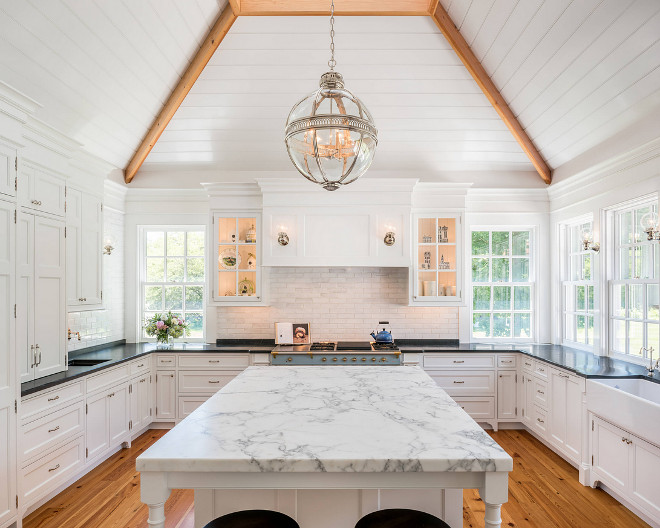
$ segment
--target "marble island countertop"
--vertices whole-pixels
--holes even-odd
[[[137,470],[142,471],[261,472],[425,472],[512,471],[512,459],[419,367],[319,366],[273,366],[267,367],[250,367],[185,419],[137,459]]]

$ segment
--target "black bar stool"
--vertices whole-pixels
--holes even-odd
[[[448,524],[436,517],[427,513],[419,511],[407,509],[385,509],[368,514],[358,521],[354,528],[450,528]]]
[[[267,510],[246,510],[228,514],[218,518],[207,524],[204,528],[300,528],[297,522],[288,516],[278,512]]]

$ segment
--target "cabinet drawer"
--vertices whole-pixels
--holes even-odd
[[[241,372],[230,372],[188,371],[180,371],[178,374],[178,393],[214,393],[224,386],[237,376]]]
[[[543,409],[536,405],[533,405],[533,428],[540,436],[545,437],[547,432],[547,412]]]
[[[495,417],[495,403],[493,397],[457,397],[453,399],[476,421],[480,419],[491,419]]]
[[[535,360],[534,363],[534,375],[541,378],[546,379],[548,378],[550,368],[548,364]]]
[[[586,380],[582,377],[562,369],[558,368],[551,368],[550,371],[551,373],[560,377],[561,378],[566,378],[569,382],[574,384],[578,387],[580,392],[586,392]]]
[[[137,360],[130,363],[130,372],[131,376],[150,370],[151,364],[151,360],[149,356]]]
[[[523,355],[521,357],[523,371],[524,370],[532,375],[534,371],[534,360],[530,358],[527,356]]]
[[[180,420],[185,418],[200,406],[206,401],[208,400],[209,396],[184,396],[182,397],[178,397],[178,419]]]
[[[23,399],[21,403],[21,418],[24,422],[37,417],[40,413],[51,410],[69,403],[82,396],[83,392],[82,381],[73,384],[57,388],[57,389],[42,393],[37,396]]]
[[[23,496],[27,502],[36,500],[52,489],[64,482],[82,468],[84,461],[83,437],[82,436],[56,450],[24,468],[22,483]]]
[[[492,355],[474,355],[471,353],[457,355],[453,354],[424,354],[423,363],[424,368],[445,368],[449,367],[466,368],[495,368],[495,357]]]
[[[498,355],[497,360],[497,364],[498,368],[515,369],[517,366],[517,355]]]
[[[69,437],[75,436],[83,431],[83,405],[82,401],[77,404],[65,408],[26,424],[21,427],[22,437],[19,448],[22,452],[22,460],[25,461],[43,453],[53,446]]]
[[[156,356],[156,367],[162,367],[170,369],[175,367],[176,363],[176,354],[168,354],[166,355],[160,355]]]
[[[107,388],[113,385],[120,383],[128,378],[129,374],[129,364],[125,364],[119,367],[105,371],[97,375],[91,376],[87,379],[87,393],[89,394],[101,389]]]
[[[547,409],[548,399],[548,383],[542,380],[534,379],[533,385],[534,395],[534,403],[546,409]]]
[[[245,368],[249,367],[249,354],[211,354],[197,355],[181,354],[178,358],[178,366],[181,368]]]
[[[455,371],[429,372],[429,374],[436,382],[441,387],[451,396],[494,396],[495,392],[495,373],[487,371],[467,371],[457,370]]]

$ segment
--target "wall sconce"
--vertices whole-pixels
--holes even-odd
[[[114,247],[115,243],[115,240],[113,236],[109,234],[108,234],[106,235],[105,235],[103,244],[104,244],[103,250],[103,254],[106,255],[111,255],[112,251],[116,248]]]
[[[593,233],[589,230],[585,230],[582,234],[582,242],[584,251],[590,250],[596,252],[600,252],[600,244],[593,241]]]
[[[386,233],[384,239],[384,244],[389,247],[394,245],[396,241],[395,234],[395,230],[394,226],[389,225],[385,225]]]
[[[642,227],[647,234],[647,238],[649,241],[653,240],[660,241],[660,237],[659,220],[658,214],[652,211],[646,214],[641,218],[640,223]]]
[[[278,225],[279,231],[277,241],[280,246],[284,246],[288,245],[290,240],[288,235],[286,231],[288,231],[286,227],[282,225],[280,225],[279,227]]]

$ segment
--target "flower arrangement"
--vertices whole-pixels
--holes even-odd
[[[167,344],[170,339],[181,337],[184,333],[189,336],[190,331],[187,323],[182,319],[172,314],[172,311],[162,314],[156,313],[151,318],[147,319],[144,328],[147,335],[151,337],[155,337],[159,343]]]

